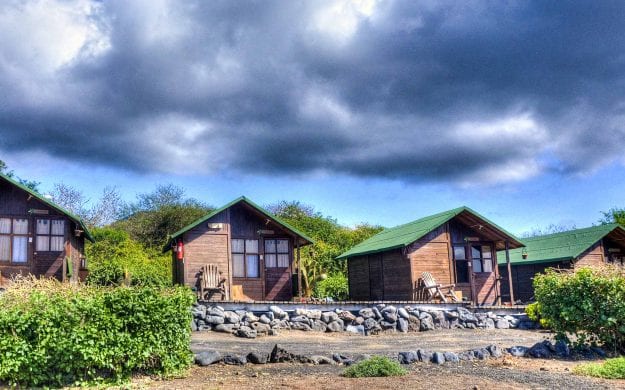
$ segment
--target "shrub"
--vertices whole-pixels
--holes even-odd
[[[137,372],[160,375],[170,375],[188,367],[192,361],[192,354],[189,349],[191,316],[190,306],[195,298],[187,288],[158,289],[150,287],[129,287],[107,288],[69,285],[50,280],[29,279],[18,281],[0,296],[0,381],[14,385],[37,386],[58,386],[96,382],[122,382]]]
[[[336,300],[347,300],[349,296],[348,285],[348,281],[347,277],[343,274],[335,274],[327,278],[316,283],[314,292],[314,296],[320,298],[330,297]]]
[[[381,357],[377,356],[362,361],[346,369],[343,374],[344,376],[353,378],[360,377],[377,377],[400,376],[407,374],[407,372],[398,362],[387,357]]]
[[[525,310],[530,320],[540,323],[541,327],[546,329],[550,328],[549,321],[541,316],[540,306],[540,302],[535,302],[528,305]]]
[[[541,318],[546,320],[559,339],[569,340],[567,336],[571,334],[576,336],[576,344],[602,344],[607,348],[615,350],[625,350],[625,278],[622,272],[614,269],[594,270],[583,268],[576,272],[563,273],[552,271],[537,275],[534,280],[535,295]]]
[[[582,364],[574,368],[574,373],[584,375],[609,379],[625,379],[625,357],[618,357],[620,358],[608,359],[601,363],[590,363]]]

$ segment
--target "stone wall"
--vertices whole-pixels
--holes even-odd
[[[364,335],[378,334],[382,332],[415,332],[439,329],[462,329],[466,328],[501,329],[515,328],[524,329],[534,329],[539,326],[522,313],[502,315],[491,312],[482,313],[474,312],[462,307],[447,309],[422,308],[410,306],[397,307],[392,305],[381,304],[355,311],[338,309],[330,311],[298,308],[293,310],[284,310],[278,306],[270,306],[268,311],[227,310],[215,304],[209,303],[197,303],[192,310],[193,314],[192,331],[212,331],[230,333],[240,337],[254,338],[260,335],[273,335],[284,329],[293,330],[329,332],[349,332]]]

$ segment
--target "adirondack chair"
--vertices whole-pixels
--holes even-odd
[[[421,276],[424,284],[424,288],[428,293],[430,301],[438,297],[444,302],[447,303],[447,298],[451,298],[453,302],[458,302],[458,299],[454,291],[455,284],[449,284],[445,285],[437,283],[433,277],[429,272],[423,272]]]
[[[211,264],[207,264],[203,266],[202,265],[199,276],[200,280],[198,292],[198,300],[203,300],[208,292],[217,292],[221,294],[221,300],[225,299],[226,289],[225,285],[226,279],[221,276],[222,273],[219,271],[217,265]]]

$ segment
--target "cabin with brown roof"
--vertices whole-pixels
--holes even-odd
[[[355,246],[337,258],[347,260],[350,299],[360,301],[383,300],[399,300],[420,301],[427,298],[421,277],[424,272],[430,273],[439,284],[455,284],[455,290],[461,292],[463,299],[478,305],[487,305],[500,303],[502,299],[500,286],[501,280],[497,266],[497,250],[522,247],[520,240],[466,206],[419,219],[410,223],[387,229]]]
[[[625,267],[625,229],[618,224],[607,224],[522,239],[526,247],[509,251],[512,274],[512,281],[514,297],[522,302],[531,302],[534,296],[533,279],[536,274],[545,272],[547,268],[566,269],[577,269],[583,267],[595,268],[610,265]],[[499,254],[499,270],[506,270],[505,257],[502,261],[502,253]],[[504,285],[502,291],[507,294],[510,287]]]
[[[53,277],[62,281],[81,281],[87,274],[84,247],[84,238],[93,241],[91,234],[81,219],[47,199],[38,193],[7,176],[0,174],[0,288],[9,283],[11,278],[17,275],[33,275],[39,277]]]
[[[313,243],[313,240],[266,210],[244,197],[240,197],[203,217],[171,235],[164,251],[172,250],[173,283],[186,285],[197,290],[201,289],[202,269],[218,269],[219,277],[225,284],[224,298],[218,293],[201,294],[201,299],[216,300],[221,299],[243,301],[284,301],[293,299],[293,279],[296,271],[300,248]]]

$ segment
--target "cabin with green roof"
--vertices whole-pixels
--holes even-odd
[[[460,207],[385,230],[355,246],[337,258],[347,259],[350,300],[402,300],[419,301],[425,298],[421,278],[422,272],[429,272],[439,284],[455,284],[455,290],[461,292],[464,299],[479,305],[500,303],[502,299],[500,291],[501,280],[497,266],[497,251],[509,248],[519,248],[523,246],[519,239],[494,223],[467,207]]]
[[[84,239],[94,241],[87,227],[81,219],[38,193],[5,175],[0,174],[0,287],[6,286],[17,275],[33,275],[39,277],[52,277],[62,281],[77,281],[85,278],[87,274],[84,247]]]
[[[612,264],[620,266],[625,266],[625,229],[617,224],[607,224],[523,239],[524,248],[515,249],[510,251],[510,262],[512,270],[512,284],[515,298],[524,302],[532,301],[534,295],[533,286],[533,279],[536,274],[543,272],[548,268],[573,269],[584,267],[601,267],[607,264]],[[500,271],[507,267],[500,253],[499,260]],[[508,292],[508,287],[504,286],[503,292]]]
[[[172,250],[173,274],[174,283],[186,285],[195,289],[200,288],[200,270],[207,265],[216,266],[225,282],[226,293],[224,299],[234,301],[284,301],[293,299],[294,278],[297,274],[300,248],[313,243],[312,239],[245,197],[240,197],[214,211],[172,234],[164,251]],[[209,294],[201,299],[214,300],[223,298],[215,294]]]

